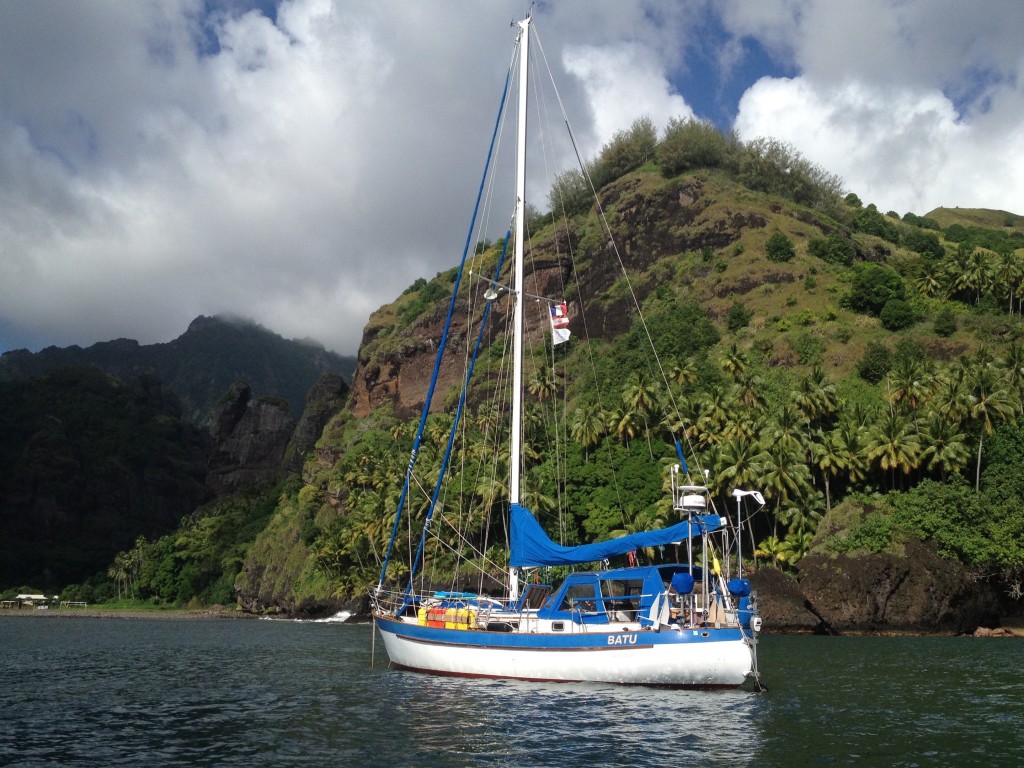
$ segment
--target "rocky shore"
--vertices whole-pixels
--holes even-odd
[[[1008,623],[1007,634],[1014,634],[1020,619],[1009,620],[1002,618],[1019,611],[1020,606],[1006,604],[991,581],[980,578],[959,562],[940,556],[931,545],[911,541],[903,555],[880,554],[863,557],[809,555],[801,560],[793,573],[762,567],[748,577],[758,597],[760,613],[765,619],[765,631],[769,633],[852,634],[936,634],[971,635],[980,630],[994,630]]]

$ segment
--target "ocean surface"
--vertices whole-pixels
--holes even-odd
[[[0,766],[14,766],[624,766],[1024,766],[1024,640],[992,638],[762,637],[758,655],[767,693],[656,690],[598,685],[534,684],[440,678],[389,669],[381,640],[374,645],[370,625],[222,619],[193,620],[36,617],[0,617]]]

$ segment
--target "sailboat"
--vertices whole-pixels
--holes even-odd
[[[764,503],[759,491],[735,490],[736,518],[716,512],[705,476],[694,482],[677,441],[678,462],[670,467],[671,506],[678,522],[668,527],[579,546],[564,546],[551,539],[521,499],[523,392],[523,305],[528,296],[523,287],[527,73],[532,18],[517,22],[519,53],[515,236],[511,286],[494,279],[486,279],[487,312],[500,294],[513,301],[511,316],[512,347],[510,455],[508,493],[509,539],[506,591],[501,595],[417,587],[415,577],[427,532],[425,528],[404,586],[388,580],[387,575],[446,341],[439,342],[435,370],[424,406],[380,579],[370,591],[373,618],[393,667],[442,675],[531,681],[588,682],[706,689],[739,687],[749,680],[760,687],[756,648],[761,622],[749,581],[743,577],[741,504],[750,499]],[[657,550],[686,553],[673,563],[636,564],[630,553]],[[544,569],[585,568],[569,572],[559,585],[543,583],[536,576]],[[551,314],[564,327],[564,305],[555,300]],[[460,416],[465,407],[471,364],[456,413]],[[621,567],[611,567],[611,558],[628,558]]]

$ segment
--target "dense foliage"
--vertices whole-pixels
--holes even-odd
[[[0,382],[0,435],[0,586],[27,581],[49,590],[87,577],[106,566],[115,553],[129,546],[138,533],[149,536],[167,533],[203,501],[206,453],[202,448],[203,435],[178,418],[177,403],[152,376],[142,376],[125,385],[92,367],[65,367],[33,381]]]
[[[731,488],[759,488],[770,503],[752,525],[759,558],[790,565],[819,545],[834,551],[882,551],[911,537],[932,540],[942,552],[1011,584],[1024,570],[1019,429],[1016,423],[1024,396],[1024,322],[1020,317],[1024,271],[1015,226],[945,225],[945,217],[884,214],[851,194],[840,200],[841,182],[782,143],[764,139],[744,144],[699,121],[672,120],[660,140],[648,119],[615,136],[584,171],[558,175],[549,195],[552,212],[570,219],[530,233],[538,241],[570,244],[579,270],[610,249],[589,197],[590,178],[598,185],[615,235],[628,242],[629,287],[618,274],[565,289],[567,296],[594,299],[602,313],[601,329],[554,349],[538,344],[527,367],[527,433],[526,502],[553,536],[567,543],[594,540],[673,520],[663,489],[667,465],[677,460],[676,437],[693,472],[706,470],[721,507],[729,509]],[[341,594],[357,594],[377,579],[392,532],[415,419],[398,419],[386,404],[360,420],[347,413],[328,427],[300,482],[284,490],[248,554],[282,576]],[[486,398],[471,400],[427,553],[426,578],[441,580],[471,570],[455,548],[464,535],[477,549],[471,558],[492,572],[505,544],[506,429]],[[449,300],[451,274],[415,282],[401,298],[372,316],[361,358],[368,370],[412,360],[423,330]],[[186,538],[152,553],[173,576],[154,593],[165,599],[223,596],[226,569],[201,566],[220,561]],[[402,562],[418,545],[418,532],[452,422],[449,415],[430,415],[393,558]],[[477,379],[498,392],[504,351],[499,335],[478,364]],[[819,526],[839,507],[858,511],[840,533]],[[627,300],[636,288],[645,323]],[[656,362],[644,352],[650,340],[658,351]],[[543,254],[557,264],[562,251]]]

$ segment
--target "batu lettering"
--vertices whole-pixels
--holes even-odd
[[[635,645],[637,642],[637,634],[610,635],[608,638],[608,645]]]

